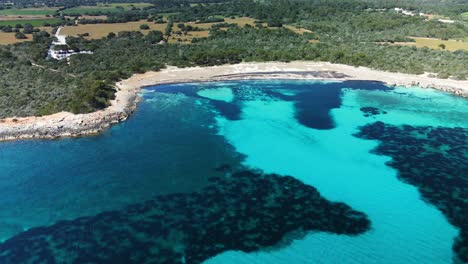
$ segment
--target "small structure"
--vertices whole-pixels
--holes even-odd
[[[58,60],[59,60],[70,57],[71,55],[78,54],[92,54],[92,52],[90,51],[77,51],[79,52],[72,50],[58,50],[50,49],[49,52],[48,56],[51,58]]]
[[[60,35],[60,30],[61,32],[62,27],[60,27],[55,34],[56,40],[52,42],[48,52],[47,58],[52,58],[57,60],[61,60],[70,57],[71,55],[78,54],[92,54],[92,52],[90,51],[76,51],[69,49],[60,49],[56,50],[55,47],[58,46],[67,46],[66,39],[66,35]]]

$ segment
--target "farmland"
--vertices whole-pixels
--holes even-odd
[[[18,43],[32,40],[32,36],[28,34],[26,34],[27,39],[18,39],[15,37],[15,33],[13,31],[12,33],[0,32],[0,45],[4,45]],[[46,31],[50,33],[52,32],[52,28],[50,27],[40,27],[38,28],[42,31]]]
[[[97,25],[93,24],[81,24],[77,26],[65,27],[61,30],[61,33],[66,35],[75,36],[86,33],[90,33],[88,39],[99,39],[107,36],[111,32],[117,33],[121,31],[138,31],[147,32],[150,30],[157,30],[162,31],[166,28],[166,24],[154,24],[141,20],[142,21],[122,23],[102,24]],[[150,28],[149,30],[141,30],[139,26],[143,24],[148,24]]]
[[[40,16],[53,15],[59,9],[57,8],[49,8],[43,7],[45,8],[34,8],[14,9],[6,9],[0,10],[0,16]]]
[[[65,9],[61,14],[67,15],[84,14],[88,15],[108,13],[114,13],[134,9],[134,8],[139,9],[146,7],[152,6],[152,4],[146,3],[115,3],[111,4],[99,4],[95,6],[81,6]]]
[[[18,39],[15,37],[15,33],[10,33],[0,32],[0,44],[4,44],[4,45],[8,44],[12,44],[26,41],[31,40],[31,37],[29,35],[28,39]]]
[[[13,27],[18,24],[25,25],[23,24],[28,24],[28,23],[35,27],[44,26],[44,24],[48,23],[49,24],[55,24],[60,22],[60,19],[54,18],[45,18],[41,19],[28,19],[8,20],[4,20],[0,21],[0,26],[11,26]]]
[[[77,36],[82,34],[89,33],[89,36],[84,38],[91,39],[99,39],[107,36],[111,32],[117,33],[121,31],[139,31],[145,34],[152,30],[164,31],[168,23],[159,24],[155,24],[149,23],[144,20],[136,22],[119,23],[107,24],[99,24],[99,26],[91,24],[81,25],[68,27],[64,27],[60,33],[71,36]],[[170,43],[181,42],[191,42],[192,38],[203,37],[208,37],[210,31],[206,30],[207,31],[194,31],[190,32],[186,35],[178,35],[174,34],[169,40]],[[214,23],[208,24],[199,24],[194,25],[200,28],[204,28],[208,29]],[[139,26],[144,24],[146,24],[151,28],[148,30],[141,30]],[[174,24],[173,30],[174,32],[178,30],[177,26]]]
[[[445,50],[451,51],[462,50],[468,50],[468,42],[463,41],[449,40],[444,40],[432,38],[427,38],[411,37],[416,41],[414,42],[402,42],[396,43],[394,44],[401,45],[414,46],[420,48],[425,47],[433,49],[439,50],[443,49],[438,45],[444,44],[442,45],[445,45]]]
[[[152,30],[164,31],[168,23],[156,24],[152,23],[142,20],[136,22],[119,23],[92,25],[94,24],[81,24],[77,26],[66,27],[62,29],[61,33],[72,36],[77,36],[81,34],[89,33],[88,39],[99,39],[106,36],[111,32],[117,33],[121,31],[142,31],[144,34]],[[208,30],[216,23],[186,23],[184,24],[206,30],[204,31],[192,31],[185,35],[178,36],[174,34],[170,41],[171,42],[179,42],[178,39],[185,40],[184,42],[190,42],[192,38],[201,37],[207,37],[209,32]],[[247,24],[253,25],[254,19],[241,17],[242,18],[231,19],[225,18],[226,23],[235,23],[242,27]],[[139,26],[146,23],[150,28],[149,30],[141,30]],[[179,30],[175,23],[173,27],[173,33]]]
[[[64,27],[60,33],[71,36],[76,36],[88,33],[87,39],[99,39],[107,36],[111,32],[117,33],[121,31],[139,31],[145,34],[151,30],[156,30],[164,32],[168,23],[155,24],[142,20],[135,22],[104,24],[99,24],[99,26],[92,24],[82,24],[75,26]],[[169,41],[171,43],[176,43],[181,42],[186,43],[190,43],[193,38],[209,37],[209,30],[215,23],[197,23],[191,22],[183,24],[189,25],[195,28],[198,27],[202,31],[191,31],[186,34],[175,34],[180,30],[175,23],[172,29],[173,33]],[[237,18],[225,18],[225,22],[230,24],[234,23],[241,27],[248,25],[254,26],[255,19],[246,17],[241,17]],[[309,31],[304,29],[300,29],[293,26],[284,26],[287,28],[298,34],[302,34]],[[140,25],[147,24],[150,29],[148,30],[140,30]]]

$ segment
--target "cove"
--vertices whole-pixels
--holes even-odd
[[[416,188],[397,179],[397,172],[384,164],[391,159],[387,156],[371,154],[372,150],[377,147],[378,142],[363,140],[354,136],[363,125],[379,121],[395,125],[409,124],[422,126],[463,127],[465,132],[468,125],[468,105],[466,100],[435,91],[414,87],[410,89],[396,87],[393,91],[349,89],[343,89],[341,107],[331,110],[336,127],[330,130],[311,129],[298,122],[294,103],[269,97],[266,93],[244,101],[240,120],[229,120],[221,115],[218,119],[221,134],[241,153],[246,155],[245,165],[254,168],[259,168],[266,172],[293,175],[302,181],[316,187],[327,197],[333,200],[344,201],[368,214],[374,226],[371,231],[353,238],[328,234],[312,234],[303,239],[296,240],[290,247],[266,253],[262,252],[248,255],[241,252],[229,252],[214,258],[205,263],[422,263],[452,263],[454,255],[451,247],[458,232],[434,206],[422,200]],[[468,169],[465,159],[456,174],[466,187],[466,173]],[[366,107],[385,110],[373,115],[366,113]],[[460,146],[466,150],[466,132],[460,135],[465,145]],[[251,88],[262,94],[262,89],[253,84]],[[467,205],[465,200],[460,206],[461,210],[467,210]],[[459,207],[453,203],[452,208]]]
[[[463,199],[456,203],[427,196],[429,188],[422,189],[412,175],[402,179],[405,163],[390,163],[395,158],[404,157],[411,151],[394,146],[419,142],[446,158],[457,157],[463,161],[468,115],[468,105],[465,99],[428,89],[388,87],[378,82],[332,82],[328,81],[251,80],[239,81],[161,85],[147,88],[140,94],[143,98],[134,117],[96,137],[75,139],[20,141],[0,144],[0,190],[3,195],[0,204],[0,233],[4,243],[0,244],[0,260],[8,264],[39,257],[53,261],[72,252],[79,252],[79,261],[114,261],[127,259],[141,262],[157,259],[157,263],[451,263],[456,255],[452,248],[459,233],[460,223],[449,220],[447,211],[437,209],[442,204],[452,209],[467,206]],[[437,145],[418,132],[439,136],[451,136],[454,140]],[[466,182],[461,173],[450,175],[462,188]],[[462,172],[466,167],[458,162],[455,168]],[[431,169],[441,171],[443,164]],[[419,156],[410,161],[417,165]],[[373,131],[390,131],[382,135]],[[112,251],[118,244],[119,252]],[[103,254],[92,254],[97,250]]]

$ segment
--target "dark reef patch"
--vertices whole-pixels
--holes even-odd
[[[435,205],[439,210],[443,212],[452,224],[460,228],[460,234],[454,245],[454,250],[463,262],[468,262],[468,129],[460,128],[428,127],[413,127],[408,125],[400,126],[387,125],[381,122],[378,122],[364,126],[356,136],[362,138],[380,140],[381,144],[373,151],[378,154],[390,156],[394,159],[387,164],[397,169],[399,178],[408,183],[417,186],[425,200]]]
[[[387,114],[387,112],[386,111],[382,111],[377,108],[373,107],[363,107],[359,109],[363,112],[365,117],[375,116],[376,115],[383,114]]]
[[[232,177],[210,178],[211,184],[199,192],[188,194],[174,194],[163,196],[158,196],[153,200],[131,206],[119,211],[105,212],[92,217],[85,217],[70,221],[62,221],[51,226],[30,229],[0,244],[0,264],[36,263],[39,259],[43,263],[198,263],[223,251],[234,249],[249,252],[277,244],[288,233],[300,230],[315,230],[340,234],[356,235],[369,229],[370,223],[365,215],[352,209],[343,203],[333,203],[320,196],[316,189],[288,176],[266,175],[246,171],[232,174]]]
[[[295,102],[296,110],[297,108],[296,119],[303,125],[311,128],[324,130],[335,128],[334,120],[330,115],[330,110],[341,107],[342,99],[341,97],[343,89],[372,90],[388,91],[388,90],[394,89],[385,85],[381,82],[371,81],[344,81],[342,82],[316,82],[318,83],[313,82],[300,84],[288,84],[288,89],[299,91],[298,93],[292,96],[283,95],[273,90],[267,90],[266,93],[282,100]]]
[[[341,107],[341,94],[343,89],[375,90],[386,91],[394,89],[383,84],[385,83],[374,81],[351,81],[329,82],[289,82],[286,80],[275,83],[266,86],[253,84],[252,89],[260,90],[265,94],[273,98],[294,102],[297,110],[296,119],[305,126],[316,129],[332,129],[336,126],[330,114],[330,110]],[[213,86],[209,83],[204,83],[200,86],[195,84],[191,85],[174,85],[172,84],[156,86],[156,91],[164,93],[181,93],[187,96],[209,100],[218,112],[226,118],[230,120],[239,120],[241,112],[241,103],[249,98],[244,98],[241,92],[237,88],[241,86],[246,82],[252,82],[252,80],[246,80],[244,81],[226,81],[233,89],[235,96],[233,102],[225,102],[220,100],[208,99],[197,94],[200,89],[206,89],[219,88],[219,86]],[[279,88],[298,92],[294,95],[285,95],[275,90]],[[257,83],[261,85],[263,81],[258,80]]]

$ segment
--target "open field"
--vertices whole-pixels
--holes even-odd
[[[288,25],[283,25],[283,27],[288,29],[298,34],[302,34],[301,35],[305,33],[312,33],[312,31],[307,29],[302,28],[298,28],[294,26]]]
[[[152,30],[164,31],[168,23],[158,24],[150,23],[144,20],[136,22],[119,23],[107,24],[97,24],[99,25],[90,24],[67,27],[65,27],[61,30],[61,34],[73,36],[77,36],[86,33],[90,35],[84,38],[91,39],[99,39],[107,36],[111,32],[117,33],[121,31],[139,31],[145,34]],[[176,35],[174,32],[179,30],[175,24],[173,28],[173,32],[172,36],[169,40],[170,43],[190,43],[193,38],[202,37],[208,37],[210,31],[196,31],[190,32],[186,35]],[[141,30],[139,26],[143,24],[147,24],[150,28],[149,30]]]
[[[228,23],[235,23],[239,25],[240,27],[244,27],[247,24],[254,26],[255,24],[255,19],[248,17],[238,17],[233,19],[231,18],[224,18],[225,22]]]
[[[14,32],[10,33],[0,32],[0,45],[4,45],[17,43],[21,42],[30,41],[32,40],[32,35],[26,33],[27,39],[16,39],[15,34]],[[52,29],[51,27],[40,27],[38,28],[42,31],[46,31],[50,33],[51,33]]]
[[[76,26],[66,27],[62,29],[61,34],[75,36],[86,33],[89,33],[88,39],[99,39],[106,36],[111,32],[117,33],[121,31],[139,31],[145,34],[151,30],[158,30],[164,32],[167,25],[167,23],[160,24],[156,24],[143,20],[136,22],[101,24],[97,25],[91,24],[82,25],[82,24]],[[181,42],[190,43],[193,38],[202,37],[208,37],[211,26],[217,23],[202,23],[198,24],[194,23],[185,23],[185,24],[207,30],[205,31],[194,31],[190,32],[186,35],[176,35],[174,32],[181,30],[177,27],[177,23],[174,23],[173,34],[169,41],[171,43],[179,43]],[[236,23],[242,27],[247,24],[254,25],[254,19],[241,17],[234,19],[226,18],[224,22],[231,23]],[[146,23],[150,28],[149,30],[141,30],[139,26]]]
[[[87,39],[99,39],[107,36],[111,32],[117,33],[121,31],[140,31],[146,33],[152,30],[158,30],[164,32],[166,27],[166,23],[162,24],[155,24],[142,20],[137,22],[118,23],[106,24],[82,24],[75,26],[71,26],[65,27],[61,30],[61,34],[73,36],[76,36],[80,34],[89,33],[90,35]],[[147,24],[151,28],[148,30],[141,30],[139,26],[143,24]]]
[[[130,10],[133,8],[141,9],[145,7],[152,6],[152,4],[146,3],[115,3],[111,4],[99,4],[95,6],[80,6],[67,9],[61,12],[65,15],[76,14],[86,14],[88,15],[92,14],[109,13],[114,13],[119,12],[123,9],[124,10]]]
[[[139,31],[145,34],[151,30],[157,30],[164,32],[168,23],[156,24],[142,20],[136,22],[117,23],[107,24],[80,24],[76,26],[69,26],[62,29],[61,34],[73,36],[77,36],[81,34],[88,33],[87,39],[99,39],[107,36],[111,32],[117,33],[121,31]],[[185,35],[176,35],[175,32],[180,30],[177,26],[178,23],[174,23],[173,32],[171,37],[169,40],[170,43],[191,43],[193,38],[209,37],[209,30],[215,23],[196,23],[190,22],[185,24],[205,30],[203,31],[192,31]],[[235,23],[242,27],[248,24],[254,26],[255,19],[246,17],[241,17],[239,18],[225,18],[225,23]],[[293,26],[284,26],[298,34],[300,34],[311,31],[304,29],[300,29]],[[146,23],[150,28],[149,30],[141,30],[139,26]]]
[[[9,25],[13,27],[17,24],[19,24],[23,25],[28,23],[35,27],[43,26],[46,23],[53,24],[58,23],[61,21],[59,19],[53,18],[46,18],[42,19],[29,19],[9,20],[4,20],[0,21],[0,25],[3,26],[7,26]]]
[[[15,15],[4,15],[6,16],[0,15],[0,21],[4,21],[19,20],[23,20],[40,19],[45,19],[48,17],[41,15],[25,15],[21,16]]]
[[[15,9],[6,9],[0,10],[0,16],[6,15],[19,16],[39,16],[52,15],[59,9],[57,8],[51,8],[45,7],[43,8],[35,8]]]
[[[468,50],[468,42],[463,41],[449,40],[443,40],[431,38],[430,38],[411,37],[417,42],[398,42],[394,44],[399,45],[415,46],[419,48],[426,47],[433,49],[442,50],[442,48],[438,45],[443,44],[444,44],[445,46],[445,50],[451,51],[462,50]]]
[[[0,45],[4,45],[17,43],[31,40],[31,35],[27,35],[28,39],[16,39],[15,34],[16,33],[10,33],[0,32]]]
[[[197,38],[209,37],[209,31],[194,31],[192,32],[188,32],[188,34],[179,36],[174,34],[173,35],[169,40],[169,43],[191,43],[192,39]]]

